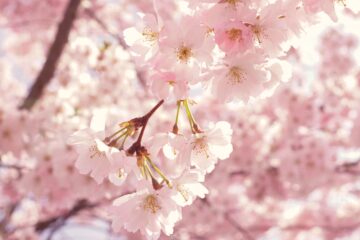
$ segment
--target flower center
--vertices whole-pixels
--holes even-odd
[[[234,7],[236,7],[237,4],[243,1],[241,0],[224,0],[221,2],[226,3]]]
[[[154,31],[149,27],[145,27],[142,33],[142,34],[146,41],[150,42],[154,42],[158,39],[159,33]]]
[[[241,40],[242,31],[239,29],[233,28],[231,29],[226,31],[226,33],[229,39],[232,41],[239,40],[237,39]]]
[[[256,38],[258,41],[258,43],[261,43],[263,38],[267,37],[266,36],[266,35],[265,31],[263,27],[259,25],[252,25],[251,28],[252,31],[256,37]]]
[[[148,211],[154,214],[159,210],[161,209],[161,205],[160,207],[158,200],[154,194],[147,195],[143,203],[143,207],[145,211]]]
[[[193,149],[197,155],[198,154],[205,153],[207,159],[208,157],[209,159],[208,146],[209,145],[207,145],[205,137],[200,137],[202,138],[197,138],[194,143]]]
[[[193,55],[192,50],[192,49],[183,45],[182,46],[178,48],[176,52],[178,60],[182,62],[188,62],[189,58]]]
[[[168,80],[167,82],[170,86],[174,86],[176,83],[176,81],[174,80]]]
[[[89,148],[90,157],[91,159],[95,158],[106,159],[106,157],[105,153],[100,151],[97,147],[96,145],[91,145]]]
[[[118,170],[117,177],[120,179],[124,178],[126,175],[126,173],[124,169],[123,168],[119,168]]]
[[[228,77],[229,81],[229,83],[233,85],[238,84],[239,84],[243,83],[246,79],[246,74],[238,67],[231,67],[228,72],[226,76]]]

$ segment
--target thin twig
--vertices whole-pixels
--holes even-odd
[[[244,228],[238,223],[229,216],[229,213],[225,213],[221,212],[213,207],[211,203],[206,199],[208,198],[201,199],[203,200],[201,201],[213,210],[215,214],[222,214],[225,220],[238,231],[243,235],[246,240],[255,240],[255,238]]]
[[[13,170],[17,171],[18,177],[19,178],[21,178],[23,173],[23,170],[27,169],[26,167],[15,164],[11,164],[3,163],[1,156],[0,157],[0,169],[2,168],[4,169]]]
[[[7,228],[11,220],[12,216],[19,204],[19,202],[15,202],[7,206],[3,211],[4,215],[1,220],[0,223],[0,237],[2,236],[6,236],[8,233]]]
[[[146,115],[142,116],[144,117],[136,118],[129,121],[134,121],[139,126],[141,126],[141,131],[136,141],[136,142],[133,143],[127,151],[130,155],[134,154],[134,153],[139,151],[141,148],[141,144],[142,138],[146,128],[148,121],[154,113],[164,102],[164,101],[162,98]]]
[[[124,40],[121,36],[110,31],[106,25],[91,9],[88,8],[84,10],[85,13],[99,25],[101,29],[111,36],[121,45],[123,49],[128,49],[128,46]]]
[[[229,213],[225,213],[224,215],[224,219],[229,223],[236,229],[248,240],[255,240],[255,238],[244,228],[237,222],[233,219],[230,217]]]
[[[360,159],[357,160],[352,162],[347,162],[340,165],[335,168],[335,172],[340,173],[342,173],[354,175],[360,175],[360,168],[359,170],[360,163]]]
[[[113,197],[109,199],[103,199],[96,202],[90,202],[85,199],[81,199],[77,201],[71,209],[60,214],[41,221],[37,222],[34,226],[36,232],[42,232],[50,228],[50,232],[47,239],[51,239],[54,234],[66,224],[68,220],[76,216],[81,212],[86,210],[90,210],[103,205],[106,204],[110,203],[115,199],[130,193],[131,192],[124,192],[122,195]]]
[[[52,228],[57,230],[58,229],[65,224],[66,221],[70,218],[77,215],[79,213],[84,210],[88,210],[98,206],[101,203],[91,203],[84,199],[81,199],[68,211],[59,215],[50,218],[45,220],[40,221],[35,224],[35,229],[37,232],[41,232],[51,227]],[[53,230],[50,234],[52,234]]]
[[[129,47],[124,40],[123,37],[109,30],[109,29],[103,21],[97,16],[95,12],[88,8],[86,10],[85,8],[85,13],[99,25],[101,29],[115,39],[118,43],[124,50],[128,50]],[[137,78],[144,89],[148,89],[146,87],[146,82],[143,71],[136,67],[136,64],[134,60],[132,60],[130,61],[134,64],[136,75]]]

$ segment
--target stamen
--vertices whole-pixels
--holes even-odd
[[[158,39],[159,33],[154,31],[149,27],[145,27],[142,33],[142,34],[145,39],[145,41],[151,42],[155,42]]]
[[[229,80],[228,82],[233,85],[239,84],[243,83],[246,79],[246,75],[240,68],[235,66],[230,68],[229,71],[226,76]]]
[[[242,31],[239,29],[233,28],[231,29],[226,31],[226,33],[228,37],[231,41],[240,40],[242,39]]]
[[[156,196],[153,194],[151,194],[145,197],[143,204],[143,209],[146,211],[148,211],[154,214],[159,210],[161,209],[161,207]]]
[[[90,157],[91,159],[95,158],[106,159],[106,155],[105,153],[100,151],[97,147],[96,145],[92,145],[89,147]]]
[[[201,138],[196,138],[195,142],[193,142],[194,146],[193,144],[193,150],[194,150],[196,154],[200,154],[203,153],[205,154],[207,159],[211,156],[209,155],[208,150],[208,146],[206,142],[206,138],[204,137],[199,137]]]
[[[263,27],[259,25],[251,25],[251,29],[254,34],[255,35],[257,39],[259,44],[263,42],[262,41],[261,39],[266,37],[266,34]]]
[[[192,58],[193,52],[192,54],[192,49],[183,45],[179,47],[176,52],[178,60],[182,62],[183,62],[187,63],[190,58],[191,56]]]
[[[222,3],[226,3],[231,6],[231,7],[236,8],[237,4],[243,1],[244,0],[223,0],[219,2]]]
[[[170,86],[174,86],[176,82],[175,80],[169,80],[167,81]]]

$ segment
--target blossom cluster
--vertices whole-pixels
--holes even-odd
[[[114,229],[119,231],[123,228],[131,232],[139,231],[149,239],[157,239],[160,235],[161,231],[167,235],[172,234],[175,223],[181,219],[181,210],[183,206],[191,205],[197,197],[204,198],[208,191],[206,187],[202,184],[206,174],[212,172],[218,160],[223,160],[229,157],[232,150],[231,138],[232,130],[228,122],[218,122],[206,131],[200,129],[191,113],[188,100],[178,101],[178,109],[173,132],[157,134],[142,144],[142,138],[148,121],[151,116],[164,101],[161,101],[147,114],[142,117],[133,119],[113,126],[106,126],[106,115],[103,111],[94,116],[91,121],[90,127],[77,131],[69,140],[69,144],[75,146],[78,155],[75,165],[81,174],[88,174],[100,185],[106,178],[115,185],[129,184],[137,191],[118,198],[114,201],[111,211],[112,225]],[[180,134],[177,124],[181,106],[185,108],[192,132]],[[141,130],[137,140],[128,147],[126,140],[137,134]]]
[[[332,30],[324,36],[320,46],[321,60],[315,82],[309,81],[308,70],[295,48],[296,42],[322,11],[336,21],[335,5],[344,6],[346,1],[324,0],[235,0],[125,1],[121,4],[105,0],[84,1],[53,80],[31,112],[17,108],[26,92],[22,76],[35,76],[46,53],[57,20],[65,4],[64,0],[41,1],[37,0],[21,1],[5,0],[0,3],[0,32],[3,23],[8,24],[4,40],[0,44],[0,71],[0,174],[0,237],[11,240],[27,239],[39,240],[44,229],[60,236],[63,224],[111,222],[110,233],[134,239],[167,239],[172,233],[176,239],[313,239],[336,239],[360,233],[357,221],[360,212],[358,180],[360,161],[348,159],[342,155],[360,147],[359,74],[353,54],[357,46],[356,38]],[[289,78],[288,62],[296,65],[290,82],[281,83]],[[272,92],[272,98],[261,99],[268,92]],[[28,24],[35,13],[39,18]],[[36,39],[32,38],[34,30],[39,33]],[[248,104],[233,104],[239,100]]]
[[[188,10],[175,16],[164,16],[159,9],[160,1],[155,1],[153,7],[154,11],[141,16],[138,26],[124,29],[124,37],[137,65],[142,69],[147,69],[148,83],[153,94],[162,101],[174,99],[177,103],[178,110],[172,133],[156,134],[147,143],[141,144],[148,118],[153,112],[106,129],[104,119],[93,119],[89,128],[77,132],[71,139],[71,144],[75,145],[79,155],[75,164],[81,174],[88,174],[100,184],[106,177],[115,185],[132,183],[137,192],[121,197],[113,202],[114,207],[111,211],[113,228],[118,231],[122,227],[131,232],[139,231],[150,239],[158,238],[161,231],[168,235],[172,234],[174,225],[181,219],[181,207],[191,204],[196,197],[204,198],[207,191],[203,184],[205,174],[212,171],[218,159],[227,159],[232,151],[231,138],[232,130],[227,122],[219,122],[211,129],[205,132],[199,128],[190,110],[188,99],[193,86],[199,84],[203,87],[210,89],[211,94],[217,101],[224,102],[235,100],[247,101],[251,98],[260,96],[265,90],[271,88],[284,78],[280,58],[290,46],[289,39],[299,35],[308,20],[310,14],[323,10],[335,21],[334,2],[327,1],[321,4],[313,1],[276,1],[270,4],[263,1],[189,1],[185,4]],[[190,136],[179,134],[178,117],[181,106],[185,108],[191,131]],[[140,131],[138,139],[130,146],[126,141]]]
[[[205,89],[209,89],[212,94],[218,101],[227,102],[234,100],[247,101],[251,98],[260,96],[262,92],[277,85],[281,80],[286,80],[286,70],[279,58],[283,56],[291,44],[291,39],[299,38],[305,27],[309,25],[314,14],[323,11],[336,21],[334,5],[336,1],[330,0],[313,1],[303,0],[282,0],[270,2],[261,0],[251,1],[246,0],[206,1],[187,0],[185,4],[185,11],[170,17],[163,14],[159,10],[160,1],[154,1],[154,11],[142,14],[137,25],[124,30],[124,37],[139,67],[148,69],[149,79],[148,84],[151,88],[153,94],[160,99],[174,98],[178,100],[188,98],[193,86],[199,84]]]

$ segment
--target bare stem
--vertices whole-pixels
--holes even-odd
[[[191,129],[193,133],[200,133],[202,132],[199,127],[194,118],[192,114],[189,106],[188,99],[184,99],[186,100],[183,100],[183,102],[186,112],[189,122]]]
[[[134,144],[128,149],[128,153],[131,154],[135,153],[136,151],[140,150],[142,138],[146,128],[148,121],[154,113],[164,102],[164,100],[160,100],[147,114],[140,118],[137,118],[132,121],[138,121],[141,126],[141,131],[138,138]]]
[[[173,128],[173,133],[177,134],[178,132],[178,123],[180,110],[182,102],[180,99],[178,102],[177,100],[177,109],[175,121]]]

